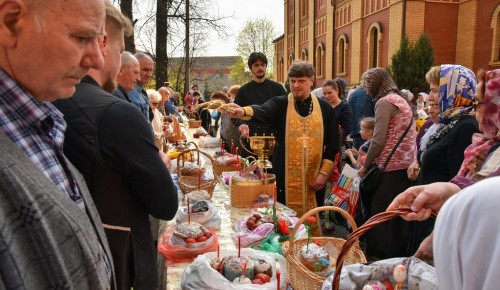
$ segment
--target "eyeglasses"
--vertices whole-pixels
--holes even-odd
[[[472,103],[474,110],[477,110],[481,104],[485,104],[483,103],[485,102],[477,99],[474,99],[474,101]]]
[[[159,105],[159,102],[155,102],[151,103],[152,105],[157,106]]]

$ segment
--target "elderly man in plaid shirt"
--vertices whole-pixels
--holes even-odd
[[[61,113],[49,102],[70,96],[75,92],[75,87],[91,68],[100,68],[103,64],[100,46],[104,28],[105,12],[104,0],[54,0],[49,2],[33,0],[3,0],[0,6],[0,147],[2,154],[0,161],[0,289],[114,289],[112,259],[99,216],[83,179],[64,156],[62,147],[66,125]]]

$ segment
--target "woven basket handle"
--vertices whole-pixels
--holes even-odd
[[[190,119],[193,115],[193,118],[198,119],[200,119],[200,116],[198,112],[193,110],[194,111],[192,111],[189,113],[189,117]]]
[[[353,231],[347,238],[337,258],[336,265],[336,269],[334,274],[334,278],[332,284],[332,289],[337,290],[339,289],[340,277],[342,266],[345,259],[350,249],[354,242],[358,240],[358,238],[372,228],[379,224],[400,216],[402,216],[412,212],[412,210],[408,207],[403,207],[395,210],[382,212],[373,216],[369,219],[361,226],[356,230]],[[434,218],[437,216],[434,212],[430,215]]]
[[[294,252],[294,245],[295,235],[301,225],[305,222],[308,217],[316,214],[322,211],[333,211],[338,212],[343,215],[342,216],[346,218],[353,228],[354,231],[358,228],[354,220],[349,213],[345,211],[338,207],[332,206],[325,206],[321,207],[318,207],[311,210],[304,214],[298,221],[290,234],[289,244],[289,248],[290,252]]]
[[[186,154],[192,152],[197,152],[197,160],[198,166],[200,163],[200,153],[202,154],[209,159],[212,164],[213,164],[214,161],[212,157],[208,154],[207,153],[196,148],[197,149],[189,149],[185,150],[180,154],[177,157],[177,171],[178,177],[181,177],[181,172],[180,167],[181,169],[180,163],[181,165],[180,160],[182,160],[182,167],[184,164],[184,158],[181,158]]]

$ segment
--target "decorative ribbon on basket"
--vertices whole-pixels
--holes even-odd
[[[353,230],[357,229],[356,223],[349,213],[337,207],[331,206],[326,206],[313,209],[303,215],[295,225],[295,226],[290,234],[290,239],[288,242],[284,242],[282,247],[287,261],[287,270],[289,274],[289,278],[294,290],[320,290],[326,277],[319,276],[308,269],[298,258],[302,246],[309,242],[307,238],[297,239],[294,238],[297,231],[301,225],[305,222],[308,217],[313,216],[322,211],[333,211],[338,212],[347,219],[352,226]],[[358,239],[356,238],[351,245],[354,244],[353,248],[344,253],[344,258],[348,264],[361,263],[366,263],[366,259],[360,248]],[[342,249],[344,244],[346,241],[344,239],[332,237],[312,237],[310,242],[326,244],[329,243],[336,247],[338,253]]]
[[[336,206],[348,212],[351,216],[355,216],[359,199],[359,183],[360,179],[358,175],[356,170],[346,164],[343,169],[341,174],[336,184],[327,197],[325,201],[325,205],[331,205]]]
[[[353,232],[348,236],[337,258],[337,266],[334,274],[334,278],[332,284],[332,290],[338,290],[339,288],[341,271],[344,261],[348,259],[348,255],[352,246],[358,245],[358,240],[360,236],[364,234],[370,229],[376,226],[381,223],[385,222],[392,219],[412,212],[410,208],[404,207],[392,211],[388,211],[377,214],[368,219],[365,224],[364,224],[358,228],[354,228]],[[436,217],[436,213],[433,212],[431,216],[434,218]]]

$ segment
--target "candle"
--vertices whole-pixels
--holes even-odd
[[[232,140],[231,142],[231,154],[233,154],[233,156],[235,152],[234,151],[234,144]]]
[[[240,257],[241,249],[241,232],[238,236],[238,257]]]
[[[245,258],[245,262],[243,266],[242,276],[245,276],[247,267],[247,262]]]
[[[200,170],[199,174],[198,183],[198,192],[200,189],[202,175],[202,173]]]
[[[217,258],[221,257],[220,256],[220,245],[218,245],[217,252]]]
[[[276,264],[276,272],[277,286],[277,290],[280,290],[281,286],[280,288],[280,279],[281,277],[280,266],[278,262]]]
[[[188,223],[190,223],[190,200],[188,196],[187,201],[188,216]]]
[[[277,187],[275,184],[274,189],[274,193],[273,197],[274,205],[276,205],[277,199]]]
[[[220,152],[222,156],[223,150],[223,141],[221,138],[220,145]]]

